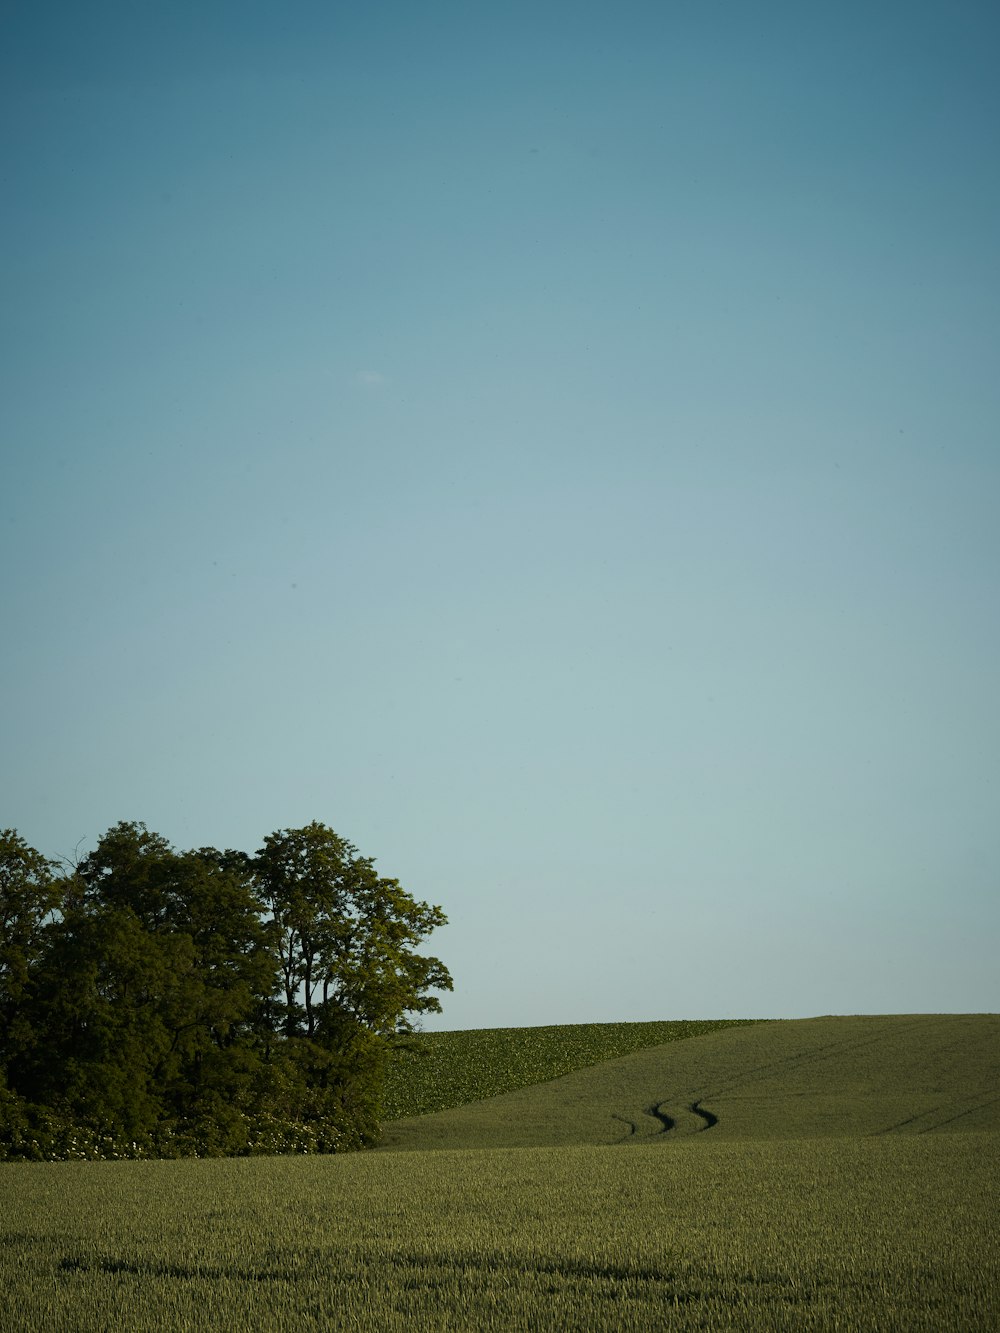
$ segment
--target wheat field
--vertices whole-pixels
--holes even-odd
[[[1000,1284],[999,1019],[995,1016],[909,1016],[753,1024],[662,1044],[463,1107],[390,1123],[381,1151],[332,1157],[18,1164],[0,1167],[0,1327],[4,1330],[321,1330],[484,1329],[981,1330],[996,1327]]]

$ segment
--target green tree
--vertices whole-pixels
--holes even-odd
[[[69,1121],[131,1140],[152,1135],[163,1114],[152,1072],[169,1051],[170,1037],[160,1013],[163,992],[171,986],[178,952],[164,947],[130,910],[79,904],[70,892],[62,918],[53,925],[33,990],[31,1014],[38,1042],[22,1061],[12,1067],[12,1080],[30,1103],[51,1108]]]
[[[417,947],[433,929],[447,922],[441,909],[413,899],[396,880],[378,876],[372,858],[362,857],[353,845],[326,826],[315,821],[302,828],[281,830],[268,837],[253,863],[258,891],[276,926],[285,1004],[285,1033],[329,1040],[348,1022],[382,1038],[412,1028],[411,1015],[440,1011],[440,1002],[431,990],[452,990],[452,979],[441,960],[416,953]]]
[[[37,969],[43,951],[45,928],[59,904],[61,895],[56,876],[57,866],[27,844],[14,829],[5,829],[0,832],[0,1070],[21,1050],[33,1041],[26,1005],[33,972]]]
[[[110,1128],[132,1138],[152,1134],[167,1123],[188,1127],[231,1116],[256,1063],[263,1009],[277,987],[272,927],[265,923],[251,884],[249,857],[208,848],[180,854],[142,824],[122,822],[108,832],[67,881],[63,918],[52,930],[37,989],[36,1022],[45,1032],[44,1049],[20,1071],[20,1083],[35,1102],[64,1107],[84,1123]]]
[[[135,1140],[153,1152],[341,1151],[376,1141],[383,1063],[393,1034],[410,1030],[414,1016],[441,1008],[434,991],[451,989],[451,977],[439,959],[418,952],[424,938],[446,920],[440,909],[416,900],[330,829],[317,823],[269,836],[256,858],[208,847],[181,853],[139,822],[121,822],[108,831],[72,872],[57,879],[54,867],[9,829],[0,837],[0,1155],[60,1155],[80,1131],[99,1153]]]

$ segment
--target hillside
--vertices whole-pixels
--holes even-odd
[[[415,1034],[397,1047],[387,1069],[383,1101],[383,1119],[392,1120],[444,1110],[542,1082],[641,1050],[752,1022],[746,1019],[581,1024],[469,1030]]]
[[[735,1139],[934,1133],[1000,1129],[1000,1015],[913,1015],[882,1017],[835,1017],[776,1021],[726,1029],[643,1050],[544,1083],[435,1114],[398,1120],[385,1126],[381,1150],[672,1142],[711,1130],[712,1142]]]

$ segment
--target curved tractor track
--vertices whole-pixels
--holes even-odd
[[[681,1137],[703,1132],[718,1124],[718,1116],[702,1106],[700,1100],[684,1104],[676,1104],[669,1100],[661,1102],[652,1104],[643,1109],[644,1121],[637,1122],[620,1115],[613,1115],[614,1119],[626,1125],[628,1131],[626,1138],[644,1140],[665,1135]],[[653,1121],[655,1126],[650,1126],[648,1121]]]

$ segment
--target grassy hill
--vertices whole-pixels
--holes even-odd
[[[962,1333],[995,1328],[1000,1264],[1000,1016],[831,1018],[746,1025],[664,1043],[459,1107],[389,1124],[382,1151],[344,1156],[195,1161],[13,1163],[0,1166],[0,1333],[16,1330],[295,1330],[646,1330],[820,1331],[860,1329]],[[442,1044],[453,1062],[476,1043],[454,1033]],[[505,1048],[516,1066],[517,1038],[508,1034]],[[463,1086],[480,1086],[467,1070]]]
[[[962,1130],[1000,1130],[1000,1016],[921,1015],[881,1017],[837,1017],[736,1026],[651,1047],[538,1085],[428,1116],[399,1120],[385,1127],[382,1148],[509,1147],[654,1141],[665,1144],[710,1129],[712,1140],[814,1136],[858,1136]],[[453,1059],[461,1060],[462,1044],[453,1044]]]
[[[414,1035],[397,1050],[387,1072],[383,1109],[384,1119],[391,1120],[443,1110],[545,1081],[643,1049],[750,1023],[754,1020],[711,1020],[590,1024],[471,1030]]]

